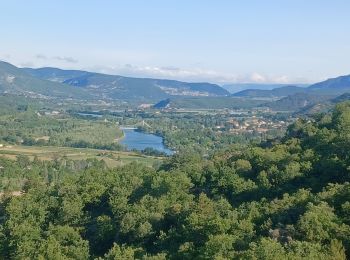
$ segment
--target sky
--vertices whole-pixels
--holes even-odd
[[[21,67],[41,67],[48,66],[69,69],[78,69],[129,76],[166,78],[190,81],[207,81],[220,84],[233,83],[313,83],[327,78],[350,74],[350,1],[346,0],[203,0],[98,0],[33,0],[29,1],[17,0],[0,0],[0,59]]]

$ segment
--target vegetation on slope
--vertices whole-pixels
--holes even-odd
[[[0,174],[5,169],[11,169],[13,175],[24,181],[22,196],[3,195],[0,214],[0,257],[7,259],[39,258],[50,259],[87,259],[91,258],[110,259],[304,259],[344,259],[350,256],[350,177],[349,173],[350,159],[350,103],[341,103],[332,113],[319,116],[313,121],[300,120],[290,126],[285,137],[279,141],[249,147],[235,146],[206,160],[195,154],[179,154],[170,158],[157,169],[135,164],[108,170],[102,162],[90,161],[81,169],[58,163],[29,162],[25,159],[14,162],[2,160]]]
[[[8,63],[0,61],[0,93],[10,93],[16,95],[21,95],[29,97],[42,98],[66,98],[87,99],[92,98],[86,91],[67,85],[56,82],[49,81],[40,79],[32,76],[24,71]]]
[[[97,97],[107,99],[132,100],[136,99],[143,100],[157,100],[175,95],[189,96],[194,95],[224,96],[230,93],[218,85],[209,83],[190,83],[173,80],[166,80],[147,78],[139,78],[127,77],[116,75],[112,75],[97,73],[75,70],[63,70],[55,68],[43,68],[35,69],[25,68],[24,70],[31,75],[42,79],[61,82],[73,86],[85,89],[90,93]]]

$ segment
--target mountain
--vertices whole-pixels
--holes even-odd
[[[333,108],[336,104],[346,101],[349,101],[350,99],[350,93],[345,93],[341,95],[334,98],[331,98],[327,100],[323,100],[322,102],[318,102],[305,107],[298,111],[297,113],[303,115],[309,115],[317,113],[326,112],[327,112]]]
[[[22,68],[22,71],[23,70],[29,74],[37,78],[43,79],[51,81],[63,83],[64,81],[72,78],[79,77],[84,75],[89,74],[88,72],[76,70],[64,70],[56,68],[49,67],[46,67],[42,68],[36,68],[38,69],[30,68]]]
[[[331,90],[335,91],[339,90],[350,89],[350,75],[346,75],[344,76],[340,76],[335,78],[331,78],[321,82],[312,85],[307,89],[314,90]]]
[[[168,98],[169,99],[162,100],[157,103],[154,106],[153,104],[153,108],[160,109],[168,108],[170,105],[171,100]]]
[[[230,94],[228,91],[215,84],[207,83],[190,83],[173,80],[156,79],[148,78],[139,78],[127,77],[116,75],[111,75],[75,70],[63,70],[55,68],[42,68],[38,69],[24,68],[23,70],[32,75],[41,79],[56,81],[76,87],[86,89],[89,93],[104,99],[118,99],[127,100],[134,99],[157,100],[175,96],[225,96]]]
[[[75,97],[83,98],[90,97],[96,99],[154,101],[180,97],[199,97],[191,101],[198,103],[199,102],[203,103],[209,101],[204,97],[220,97],[229,96],[230,94],[227,90],[215,84],[207,83],[192,83],[163,79],[141,78],[125,77],[117,75],[112,75],[76,70],[64,70],[56,68],[40,68],[38,69],[26,68],[19,69],[5,62],[0,62],[0,74],[2,69],[2,75],[0,79],[0,90],[15,93],[38,94],[48,96]],[[325,81],[314,84],[308,87],[301,85],[292,86],[288,85],[264,84],[234,84],[239,88],[249,87],[266,88],[264,89],[246,89],[232,95],[235,98],[281,98],[280,100],[264,104],[267,106],[279,110],[298,110],[315,104],[350,91],[350,75],[329,79]],[[209,99],[211,104],[216,103],[218,99]],[[192,99],[187,99],[186,104]],[[210,104],[204,104],[206,108]],[[230,100],[224,98],[225,102]],[[232,101],[237,103],[237,99]],[[227,89],[229,85],[225,85]]]
[[[275,88],[271,90],[251,89],[244,90],[236,93],[231,96],[242,97],[266,97],[264,98],[271,97],[269,98],[278,97],[283,97],[294,94],[299,93],[305,92],[306,89],[301,87],[296,86],[292,86],[288,85],[290,86],[286,86]]]
[[[167,80],[143,78],[134,78],[75,70],[63,70],[55,68],[41,68],[37,69],[27,68],[18,68],[6,62],[0,62],[0,93],[6,93],[36,97],[59,97],[64,98],[87,99],[132,100],[157,100],[175,96],[224,96],[229,95],[229,92],[217,85],[208,83],[190,83],[172,80]]]
[[[32,97],[40,97],[51,98],[55,97],[64,98],[73,98],[86,99],[91,97],[85,90],[78,89],[74,87],[56,82],[40,79],[32,76],[21,69],[14,66],[6,62],[0,61],[0,93],[6,93],[18,95],[22,95]]]
[[[304,88],[301,86],[286,86],[275,88],[269,90],[265,89],[264,90],[253,88],[255,89],[246,89],[239,92],[233,94],[233,96],[242,97],[281,97],[295,94],[300,92],[307,93],[314,95],[340,95],[346,92],[350,92],[350,75],[345,75],[347,76],[342,76],[334,78],[331,78],[321,82],[313,84],[308,87]]]
[[[345,93],[331,100],[331,102],[336,104],[339,103],[350,100],[350,93]]]
[[[223,88],[227,90],[231,93],[233,94],[244,90],[250,89],[254,89],[269,90],[280,87],[287,86],[284,84],[270,84],[252,83],[235,83],[231,84],[228,84],[222,85]]]
[[[328,79],[324,81],[314,84],[306,88],[302,88],[295,86],[290,86],[272,89],[273,90],[245,90],[233,95],[234,96],[250,98],[265,97],[272,97],[285,96],[277,101],[266,103],[263,105],[274,110],[281,111],[301,111],[301,113],[313,113],[316,111],[324,111],[333,105],[331,99],[348,92],[350,92],[350,75],[334,78]],[[345,94],[342,98],[346,98],[348,94]]]
[[[263,104],[262,106],[267,107],[275,111],[297,111],[306,107],[328,100],[335,96],[322,95],[318,95],[314,93],[313,94],[307,93],[295,93],[297,94],[287,96],[276,101],[271,102]]]
[[[277,101],[272,102],[266,105],[272,109],[277,110],[291,110],[296,111],[300,110],[301,114],[302,113],[308,114],[327,110],[333,106],[339,100],[347,100],[349,96],[350,88],[350,75],[345,75],[347,76],[342,76],[328,79],[324,81],[314,84],[305,89],[304,93],[299,93],[292,95],[288,96]]]

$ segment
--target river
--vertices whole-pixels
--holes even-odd
[[[140,132],[135,129],[131,128],[125,128],[121,127],[122,132],[123,130],[124,136],[120,142],[121,144],[126,146],[128,150],[132,150],[134,149],[139,151],[143,150],[148,147],[148,148],[152,148],[161,152],[163,152],[168,155],[172,155],[174,152],[166,147],[163,142],[163,138],[157,135]]]

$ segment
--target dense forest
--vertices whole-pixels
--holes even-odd
[[[0,159],[1,200],[0,211],[0,258],[7,259],[345,259],[350,256],[350,103],[341,103],[330,113],[317,116],[313,119],[297,121],[289,127],[285,137],[255,145],[233,145],[228,149],[219,151],[209,158],[203,158],[197,153],[179,153],[169,158],[154,169],[134,163],[111,169],[98,160],[72,161],[62,158],[52,161],[30,160],[24,156],[18,156],[16,161]]]
[[[34,145],[43,146],[61,146],[81,148],[91,148],[111,150],[122,150],[123,146],[116,142],[118,138],[122,138],[122,133],[115,121],[101,120],[87,120],[71,117],[67,114],[56,111],[50,112],[34,110],[26,105],[18,107],[16,111],[7,111],[0,107],[0,111],[5,113],[0,116],[0,143],[17,144],[30,146]]]

